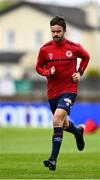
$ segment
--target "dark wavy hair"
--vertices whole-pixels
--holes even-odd
[[[66,26],[65,19],[63,17],[59,16],[54,16],[56,17],[52,18],[50,22],[50,26],[58,25],[62,26],[64,31],[66,30]]]

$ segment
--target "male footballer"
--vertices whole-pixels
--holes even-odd
[[[90,57],[88,53],[80,44],[73,42],[69,40],[64,37],[66,32],[66,25],[65,21],[63,17],[55,16],[57,17],[52,18],[50,22],[50,27],[52,36],[52,40],[43,45],[40,49],[37,61],[36,68],[37,72],[42,76],[46,76],[48,83],[48,99],[50,106],[50,108],[53,114],[53,129],[52,144],[52,148],[51,153],[48,159],[43,162],[45,167],[49,168],[49,170],[53,170],[54,171],[56,169],[57,159],[61,145],[63,137],[63,131],[66,131],[72,133],[75,137],[78,150],[81,151],[84,149],[85,144],[83,136],[83,130],[84,130],[82,126],[76,127],[72,122],[67,119],[67,115],[69,115],[71,106],[73,105],[76,99],[78,86],[79,81],[85,70],[88,64],[89,60]],[[81,62],[79,67],[77,71],[77,58],[81,58]]]

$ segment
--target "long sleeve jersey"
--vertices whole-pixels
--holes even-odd
[[[50,41],[40,48],[40,49],[37,61],[36,68],[37,71],[40,75],[45,76],[47,77],[48,85],[47,83],[48,99],[52,99],[57,97],[65,93],[73,93],[77,94],[78,84],[78,82],[73,82],[72,77],[73,73],[77,72],[77,58],[81,58],[81,62],[78,70],[80,73],[82,75],[87,66],[90,57],[88,53],[80,44],[76,43],[64,38],[60,43],[56,43],[52,40],[53,41]],[[54,75],[51,75],[50,73],[50,69],[53,65],[54,66],[56,70]]]

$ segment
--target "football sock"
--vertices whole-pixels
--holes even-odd
[[[60,147],[62,142],[63,136],[63,128],[61,127],[57,127],[55,128],[54,129],[54,133],[52,139],[52,152],[50,158],[50,160],[55,160],[55,162],[59,153]]]
[[[69,122],[69,126],[67,127],[62,128],[65,129],[63,130],[69,132],[75,135],[77,135],[79,132],[77,127],[70,121]]]

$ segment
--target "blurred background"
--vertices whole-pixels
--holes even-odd
[[[28,127],[26,126],[35,127],[52,127],[52,117],[47,100],[46,87],[46,78],[41,76],[36,73],[35,66],[39,49],[43,44],[51,39],[51,35],[49,25],[51,18],[56,15],[64,16],[67,25],[67,29],[66,38],[71,40],[82,44],[89,53],[91,57],[88,67],[82,78],[80,82],[78,95],[76,104],[73,106],[72,111],[71,118],[77,125],[81,123],[87,125],[89,125],[89,129],[86,131],[94,131],[100,127],[100,50],[99,46],[100,40],[100,1],[92,0],[82,0],[67,1],[54,0],[56,1],[48,0],[33,0],[28,1],[14,0],[1,0],[0,3],[0,126],[3,127]],[[78,58],[78,65],[80,61]]]

